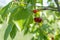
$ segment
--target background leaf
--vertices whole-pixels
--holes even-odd
[[[13,25],[11,23],[9,24],[8,24],[7,28],[6,28],[4,36],[4,40],[8,40],[7,39],[9,35],[12,30]]]
[[[10,31],[10,36],[13,40],[15,38],[17,31],[17,27],[14,25],[11,32]]]

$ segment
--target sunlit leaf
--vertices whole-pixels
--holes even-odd
[[[32,14],[31,11],[28,10],[23,8],[24,7],[20,7],[19,9],[18,7],[17,13],[16,11],[13,17],[14,20],[25,19],[26,19]]]

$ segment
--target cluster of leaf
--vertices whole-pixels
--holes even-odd
[[[20,4],[19,3],[16,3],[12,1],[12,2],[10,2],[10,3],[4,7],[0,9],[0,15],[1,17],[0,17],[1,20],[0,20],[1,22],[0,23],[3,23],[4,22],[4,20],[9,20],[7,21],[8,22],[8,25],[6,29],[5,34],[4,34],[4,40],[7,40],[7,39],[10,34],[10,36],[13,40],[18,30],[18,27],[16,26],[15,22],[19,22],[20,27],[19,28],[21,27],[21,31],[22,29],[26,29],[26,30],[29,29],[27,28],[29,26],[30,23],[34,22],[32,20],[34,20],[32,19],[34,17],[32,16],[32,6],[28,4],[24,6],[24,7]],[[10,16],[9,16],[10,15]],[[26,27],[26,28],[25,28]]]
[[[3,23],[5,21],[3,20],[8,20],[7,23],[8,21],[8,25],[5,31],[4,38],[4,40],[7,40],[8,36],[10,35],[11,38],[14,39],[18,30],[19,30],[20,27],[23,32],[24,29],[24,34],[31,33],[35,34],[34,35],[32,39],[33,40],[49,40],[48,34],[50,34],[48,33],[54,34],[54,27],[53,29],[52,24],[54,24],[56,20],[56,17],[55,16],[59,17],[58,14],[59,16],[59,12],[57,12],[49,10],[49,12],[47,9],[46,13],[48,16],[47,17],[44,15],[42,15],[43,21],[42,23],[38,24],[35,23],[33,17],[33,11],[32,13],[33,9],[36,9],[36,2],[40,2],[38,3],[43,4],[43,0],[16,0],[9,3],[9,4],[4,7],[0,9],[0,23]],[[46,18],[50,15],[54,15],[54,19],[53,20],[49,20]],[[59,40],[59,36],[60,38],[59,34],[57,35],[56,36],[55,40]],[[51,2],[53,0],[48,0],[48,2]],[[18,28],[16,23],[18,23],[19,27]],[[54,7],[54,3],[52,6]],[[50,4],[49,6],[51,6]],[[31,25],[32,23],[32,27]],[[16,2],[15,3],[15,1],[16,1]],[[46,24],[46,22],[47,22],[47,23]]]

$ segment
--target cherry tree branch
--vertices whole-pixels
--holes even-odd
[[[58,8],[50,6],[44,7],[46,6],[38,6],[38,9],[36,10],[47,10],[58,11]]]
[[[60,11],[60,7],[58,1],[59,0],[54,0],[57,6],[59,13]]]

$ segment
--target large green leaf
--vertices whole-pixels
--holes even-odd
[[[11,32],[10,31],[10,36],[13,40],[15,37],[17,32],[17,28],[16,25],[14,25]]]
[[[8,40],[7,39],[9,35],[12,30],[13,24],[11,23],[9,23],[5,31],[4,38],[4,40]]]
[[[17,13],[16,11],[15,14],[12,16],[14,20],[26,19],[31,15],[32,15],[32,12],[27,9],[25,9],[22,7],[21,7],[17,9]]]

